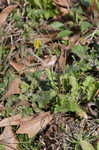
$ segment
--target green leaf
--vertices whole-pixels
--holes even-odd
[[[66,95],[66,96],[61,94],[57,96],[59,96],[59,105],[58,102],[55,106],[55,107],[54,111],[57,112],[74,112],[79,116],[82,118],[87,118],[87,116],[85,112],[80,108],[79,104],[76,103],[78,102],[73,99],[71,99],[73,98],[69,96],[71,95]]]
[[[75,76],[71,75],[70,77],[69,75],[69,82],[72,87],[71,91],[71,95],[74,100],[76,98],[78,94],[79,86],[77,80]]]
[[[69,30],[64,30],[58,33],[58,37],[61,38],[68,36],[73,32]]]
[[[99,11],[99,0],[96,0],[96,6]]]
[[[97,30],[95,34],[98,36],[99,36],[99,30]]]
[[[56,96],[56,92],[54,90],[51,90],[47,91],[42,91],[41,93],[37,94],[33,94],[32,99],[33,104],[35,102],[37,102],[39,106],[39,108],[45,108],[45,104],[46,105]]]
[[[25,106],[19,106],[18,110],[19,109],[18,111],[20,111],[23,117],[24,116],[28,116],[33,114],[33,111],[31,107]]]
[[[51,24],[50,23],[51,27],[52,27],[56,29],[61,29],[63,26],[64,28],[64,24],[60,22],[57,21],[55,22]]]
[[[85,94],[86,92],[88,102],[90,99],[91,101],[91,99],[95,92],[96,88],[96,82],[94,78],[90,76],[87,76],[84,82],[83,83],[83,89]]]
[[[84,140],[81,140],[80,143],[80,147],[81,145],[82,150],[95,150],[93,146],[92,147],[92,143],[91,145],[88,141]]]
[[[99,150],[99,141],[97,141],[97,150]]]
[[[86,30],[91,27],[92,27],[92,24],[88,23],[90,22],[84,21],[83,22],[82,21],[80,25],[81,29],[82,32]]]
[[[0,144],[0,150],[6,150],[4,145]]]
[[[27,84],[28,83],[22,82],[20,88],[21,86],[21,92],[24,93],[27,91],[28,91],[29,87],[29,85]]]
[[[30,5],[35,5],[39,8],[41,9],[42,8],[42,4],[40,0],[27,0],[32,4]]]
[[[76,54],[76,55],[82,59],[86,58],[87,57],[87,53],[88,47],[87,46],[83,46],[79,44],[80,45],[77,45],[72,48],[72,52]]]
[[[48,10],[50,11],[46,10],[44,12],[44,17],[47,19],[51,17],[52,15],[52,11]]]

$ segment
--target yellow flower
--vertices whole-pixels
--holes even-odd
[[[35,40],[34,41],[34,47],[35,49],[39,49],[40,48],[42,44],[41,40],[37,39]]]

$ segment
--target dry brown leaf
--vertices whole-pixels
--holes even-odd
[[[13,9],[17,7],[17,5],[11,5],[2,10],[2,12],[0,14],[0,27],[4,24],[8,16],[12,11]]]
[[[70,49],[69,51],[69,48],[64,45],[60,45],[61,53],[58,59],[55,67],[56,71],[60,71],[61,72],[62,70],[63,72],[67,61],[67,59]]]
[[[21,59],[21,63],[28,67],[29,66],[31,66],[31,62],[32,63],[34,58],[32,57],[34,56],[28,56],[25,58]]]
[[[17,63],[14,61],[10,61],[10,65],[18,72],[21,74],[25,72],[33,72],[37,71],[37,68],[36,67],[30,68],[28,68],[28,66],[26,66],[26,61],[25,64],[21,63]],[[28,65],[29,65],[29,63],[27,64]]]
[[[36,56],[32,56],[31,55],[32,61],[35,57],[36,59],[41,61],[41,63],[40,61],[41,65],[33,67],[29,67],[31,68],[28,67],[32,65],[31,64],[30,60],[26,59],[28,58],[24,59],[23,58],[20,62],[22,63],[17,63],[14,61],[10,61],[10,65],[17,71],[21,74],[25,72],[34,72],[38,70],[44,70],[45,68],[49,68],[53,66],[54,66],[55,62],[56,64],[57,57],[55,56],[53,56],[49,58],[44,60],[39,57],[35,55]],[[33,53],[32,55],[34,55]]]
[[[20,72],[25,69],[25,65],[23,64],[16,63],[15,61],[10,61],[10,65],[17,71]]]
[[[21,82],[22,81],[18,78],[14,79],[9,85],[8,90],[5,95],[6,97],[10,96],[14,94],[19,94],[21,92],[19,87]]]
[[[53,56],[49,57],[51,58],[45,58],[47,59],[43,60],[42,65],[43,68],[46,67],[48,68],[54,66],[56,62],[57,58],[55,55]]]
[[[30,120],[28,120],[24,122],[23,121],[21,125],[20,123],[20,126],[16,133],[19,134],[28,134],[28,135],[30,138],[36,135],[39,131],[45,127],[46,127],[46,126],[52,119],[52,114],[51,116],[50,112],[43,112],[41,113],[36,117]]]
[[[28,72],[34,72],[39,70],[43,70],[47,68],[50,68],[54,66],[57,60],[57,57],[56,56],[52,56],[52,57],[47,58],[43,60],[44,59],[39,58],[42,60],[41,65],[37,66],[38,67],[33,67],[29,69],[25,70]]]
[[[53,0],[53,1],[56,6],[60,11],[62,14],[63,15],[68,14],[70,12],[70,8],[72,4],[72,1],[70,0]]]
[[[44,112],[40,113],[37,117],[31,116],[30,116],[23,118],[22,117],[20,114],[7,118],[4,119],[0,121],[0,127],[6,127],[14,125],[20,125],[20,126],[16,133],[19,134],[28,134],[29,137],[32,137],[36,135],[42,128],[46,127],[46,126],[52,119],[52,114],[51,116],[50,112]]]
[[[3,144],[5,148],[5,150],[18,150],[17,147],[18,149],[17,143],[18,145],[18,141],[15,136],[12,130],[11,126],[7,126],[7,128],[6,126],[3,132],[0,136],[0,144]]]
[[[32,117],[34,116],[29,116],[24,118],[19,114],[12,116],[4,119],[0,121],[0,127],[3,127],[15,125],[19,125],[24,123],[34,118]]]
[[[6,118],[0,121],[0,127],[5,127],[11,125],[19,125],[21,120],[22,120],[22,118],[20,114],[16,115],[15,115],[8,118]]]
[[[76,45],[79,44],[80,36],[80,34],[75,34],[69,38],[69,48],[72,48],[76,43]]]

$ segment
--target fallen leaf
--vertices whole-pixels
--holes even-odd
[[[64,71],[64,68],[66,64],[67,59],[69,52],[69,51],[68,47],[64,46],[65,45],[60,45],[61,53],[58,59],[57,60],[56,66],[55,67],[56,71]]]
[[[52,114],[51,116],[50,112],[44,112],[40,113],[37,117],[32,116],[24,117],[24,118],[19,114],[12,116],[8,118],[6,118],[0,121],[0,127],[5,127],[15,125],[20,125],[20,126],[16,133],[19,134],[24,134],[24,133],[28,134],[29,137],[35,136],[40,130],[41,129],[45,127],[46,127],[46,126],[52,119]]]
[[[55,55],[53,56],[49,57],[51,58],[45,58],[47,59],[43,60],[42,65],[43,68],[46,67],[48,68],[54,66],[56,62],[57,58]]]
[[[6,118],[4,118],[4,119],[0,121],[0,127],[3,127],[15,125],[19,125],[24,123],[32,119],[33,119],[34,116],[28,116],[23,118],[20,114],[19,114]]]
[[[80,36],[80,34],[74,34],[73,36],[69,37],[68,41],[69,39],[69,48],[71,48],[75,45],[79,44]]]
[[[17,7],[17,5],[11,5],[2,10],[2,12],[0,14],[0,27],[4,24],[8,16],[13,10],[13,9]]]
[[[44,59],[44,60],[40,58],[41,60],[41,65],[37,66],[38,67],[33,67],[29,69],[25,70],[28,72],[35,72],[39,70],[39,71],[42,70],[47,69],[45,68],[50,68],[54,66],[57,60],[57,57],[56,56],[52,56],[52,57]]]
[[[68,14],[70,11],[70,9],[72,2],[71,0],[53,0],[53,1],[56,6],[60,11],[62,14],[63,15]]]
[[[21,81],[19,78],[17,78],[13,80],[9,85],[8,90],[5,95],[6,97],[10,96],[14,94],[19,94],[20,92],[20,88],[19,88]]]
[[[14,61],[10,61],[10,65],[19,73],[21,74],[25,72],[33,72],[37,71],[37,67],[28,68],[29,64],[30,66],[29,62],[25,62],[28,60],[25,60],[24,64],[22,63],[17,63]],[[24,60],[23,59],[23,61],[24,61]]]
[[[3,132],[0,136],[0,144],[3,144],[5,148],[5,150],[18,150],[18,144],[17,146],[18,142],[18,141],[15,136],[12,130],[12,127],[11,126],[7,126],[7,128],[6,126]]]
[[[33,56],[28,56],[25,58],[21,59],[22,64],[23,64],[28,67],[29,66],[30,68],[32,61],[33,63],[33,58],[34,60]]]
[[[0,127],[4,127],[12,125],[19,125],[21,120],[22,120],[22,118],[20,114],[16,115],[15,115],[4,119],[0,121]]]
[[[25,69],[25,65],[23,64],[17,63],[14,61],[10,61],[10,64],[16,71],[21,72],[23,72],[21,71]]]
[[[24,122],[23,121],[21,125],[20,123],[20,126],[18,130],[15,132],[18,134],[28,134],[28,135],[30,138],[36,135],[39,131],[45,127],[46,127],[46,126],[52,119],[52,114],[51,116],[50,112],[43,112],[41,113],[36,117],[30,120],[28,120]]]

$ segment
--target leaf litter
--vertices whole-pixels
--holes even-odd
[[[53,117],[52,116],[50,113],[51,112],[43,112],[39,114],[35,117],[31,116],[23,117],[19,114],[8,118],[6,118],[1,121],[0,122],[0,127],[5,127],[5,129],[9,126],[17,125],[21,125],[20,126],[16,132],[18,134],[29,134],[27,135],[31,138],[37,134],[38,132],[44,128],[49,124]],[[6,133],[4,131],[4,133],[1,137]]]
[[[18,78],[14,79],[9,85],[8,90],[5,95],[5,97],[11,96],[11,95],[15,94],[19,94],[20,92],[20,87],[19,87],[21,83],[21,80]]]
[[[0,135],[0,144],[3,144],[5,149],[6,150],[18,150],[18,141],[15,136],[14,132],[12,131],[12,127],[10,126],[6,126],[4,129],[3,133]]]
[[[0,14],[0,27],[4,24],[8,16],[13,10],[14,9],[18,6],[16,5],[11,5],[3,9],[1,13]]]
[[[1,140],[5,145],[5,149],[10,150],[12,147],[17,150],[16,144],[19,140],[16,140],[15,134],[20,137],[21,134],[27,134],[29,138],[35,137],[33,141],[32,146],[36,147],[41,150],[46,149],[46,150],[51,149],[74,149],[78,147],[83,149],[83,145],[87,145],[89,149],[94,146],[94,142],[96,143],[98,135],[98,104],[97,100],[99,96],[99,84],[97,70],[99,67],[97,51],[98,49],[98,36],[99,36],[97,24],[98,18],[97,14],[95,10],[98,10],[98,5],[98,1],[94,1],[95,3],[87,7],[86,3],[81,2],[66,0],[53,0],[54,5],[53,7],[58,9],[53,17],[47,12],[48,7],[43,14],[36,15],[30,7],[30,4],[25,2],[20,2],[20,8],[18,8],[17,12],[11,12],[19,5],[10,5],[3,9],[0,14],[1,19],[0,26],[4,27],[0,33],[2,38],[2,33],[3,31],[3,37],[0,44],[5,46],[4,47],[0,46],[1,53],[0,54],[0,71],[4,73],[0,73],[0,97],[2,97],[5,93],[5,97],[4,101],[1,100],[1,115],[0,128],[4,127],[4,132],[1,131]],[[47,5],[44,3],[38,4],[34,2],[31,2],[32,8],[36,6],[45,9]],[[2,140],[7,138],[10,134],[13,138],[9,141],[10,144]],[[16,74],[17,78],[13,80],[9,75],[10,69],[12,74]],[[88,108],[89,101],[94,101],[94,105],[92,105]],[[18,127],[13,135],[12,126]],[[38,21],[39,19],[44,17],[43,23]],[[83,58],[79,49],[83,49]],[[10,25],[6,27],[4,26],[5,22]],[[76,138],[77,144],[72,144]],[[50,25],[51,21],[55,28],[55,29]],[[8,130],[9,135],[6,134],[5,130]],[[23,143],[18,144],[23,148]],[[50,110],[55,115],[53,116],[49,111]],[[55,113],[56,110],[63,113]],[[86,135],[90,138],[86,141]],[[84,136],[83,140],[78,138]],[[56,15],[58,10],[61,12]],[[14,15],[9,16],[10,12]],[[13,50],[9,49],[14,46]],[[92,80],[93,82],[90,81],[90,75]],[[27,148],[24,149],[30,149],[29,145]],[[90,28],[89,24],[93,24]],[[1,81],[4,81],[3,86]],[[36,146],[41,144],[41,147]],[[56,20],[60,22],[53,22]],[[89,139],[92,137],[91,142]],[[44,19],[48,17],[48,20]],[[6,21],[8,17],[8,23]],[[43,73],[44,77],[41,77]],[[70,81],[72,77],[73,81]],[[11,82],[9,84],[9,78]],[[29,9],[31,9],[30,14]],[[30,115],[23,116],[27,114]]]
[[[24,123],[23,121],[21,125],[20,123],[20,126],[18,130],[15,132],[18,134],[28,134],[28,135],[30,138],[34,136],[42,129],[48,125],[48,122],[49,124],[52,119],[52,115],[48,112],[45,112],[41,113],[36,117],[34,119],[28,120]]]

